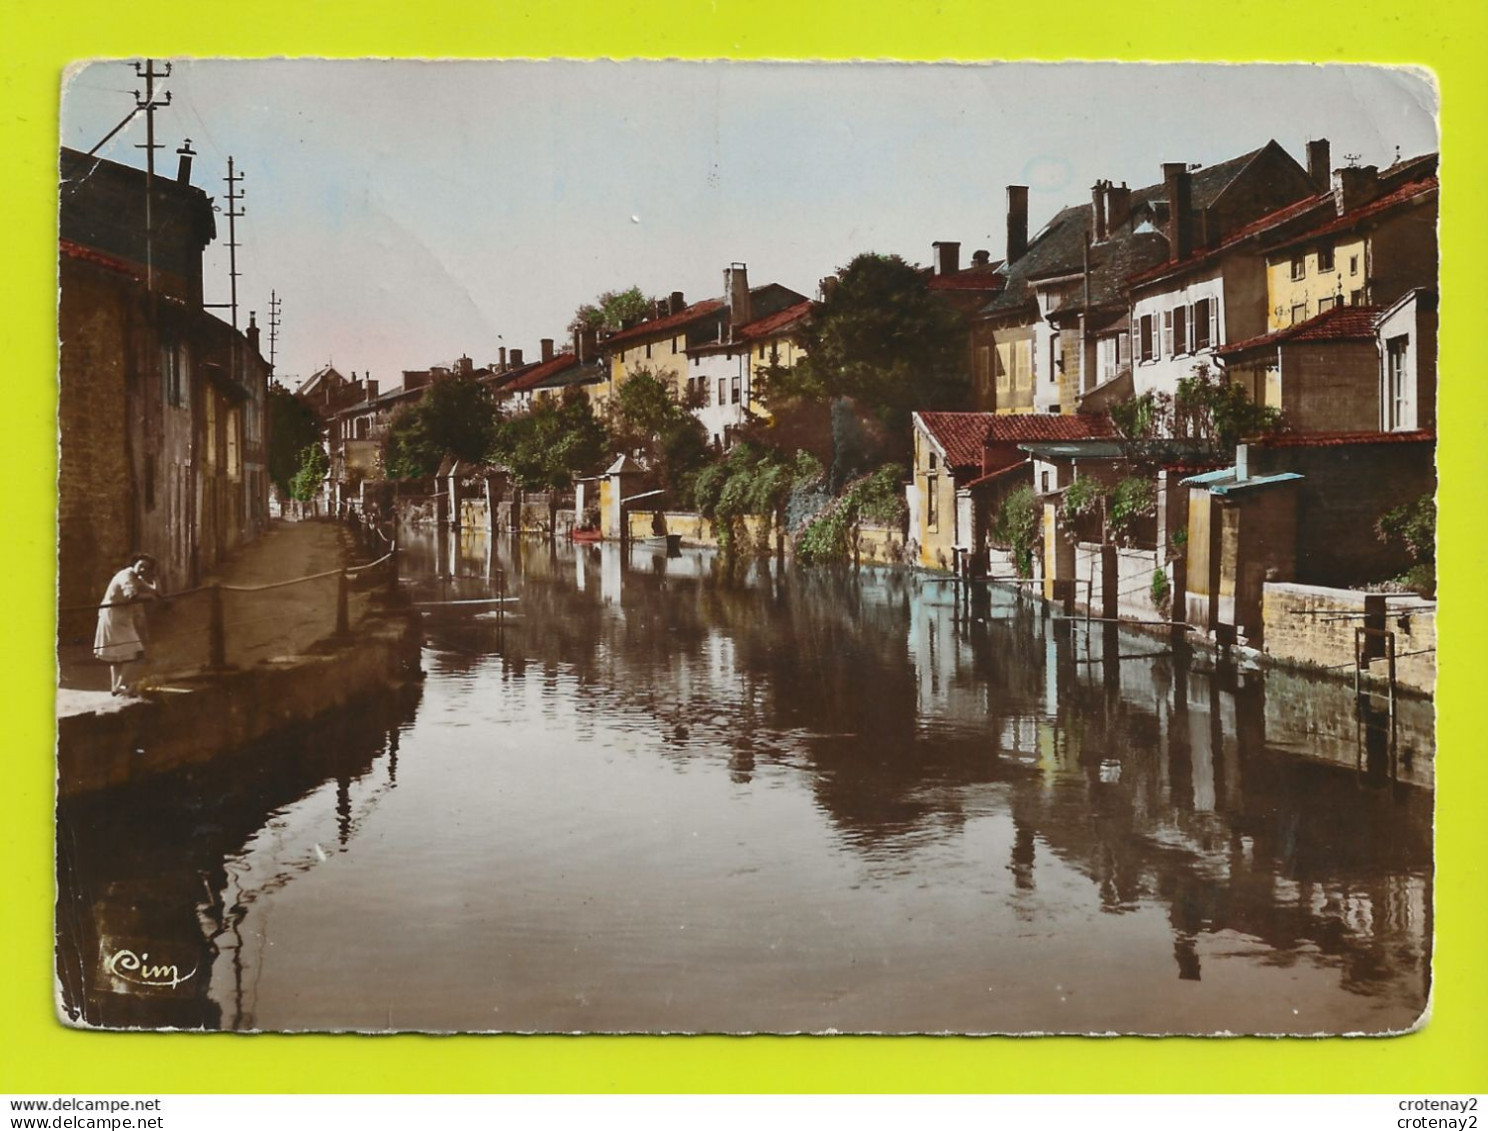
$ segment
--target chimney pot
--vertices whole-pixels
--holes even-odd
[[[498,370],[504,373],[507,368],[507,350],[504,346],[498,348]]]
[[[188,137],[182,146],[176,151],[179,158],[177,179],[180,184],[190,184],[192,168],[192,160],[196,153],[191,147],[191,142]]]
[[[939,275],[953,275],[959,272],[959,255],[960,243],[955,241],[934,241],[932,245],[934,260],[934,274]]]
[[[973,252],[972,260],[974,267],[985,267],[989,265],[990,261],[990,251],[983,249],[979,249]]]
[[[246,340],[250,347],[256,352],[259,350],[260,340],[260,330],[256,323],[256,312],[250,310],[249,315],[249,323],[245,333]]]
[[[684,292],[680,291],[672,291],[668,300],[668,313],[672,315],[681,313],[685,308]]]
[[[516,348],[510,350],[511,365],[514,369],[523,366],[523,353],[522,349]]]
[[[1107,238],[1107,223],[1106,194],[1111,185],[1109,181],[1098,180],[1092,188],[1093,228],[1093,237],[1095,242],[1104,242]]]
[[[541,353],[543,363],[552,362],[554,354],[554,339],[550,338],[540,339]]]
[[[1028,186],[1007,186],[1007,228],[1006,261],[1010,265],[1020,259],[1027,250],[1028,238]]]
[[[747,265],[741,262],[734,262],[724,270],[725,294],[728,307],[729,334],[732,341],[734,329],[752,321],[752,305],[747,273]]]
[[[1130,190],[1124,181],[1120,187],[1115,187],[1108,182],[1106,192],[1106,220],[1108,233],[1113,234],[1128,224],[1130,217]]]

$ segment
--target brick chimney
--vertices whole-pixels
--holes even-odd
[[[514,348],[509,351],[510,362],[512,368],[520,368],[523,364],[523,353],[522,349]]]
[[[179,157],[177,179],[178,183],[185,185],[190,185],[192,166],[192,160],[196,153],[192,150],[190,139],[187,138],[181,148],[176,151]]]
[[[1164,163],[1162,167],[1168,204],[1170,260],[1177,262],[1187,258],[1193,252],[1193,228],[1191,175],[1185,163]]]
[[[979,249],[973,252],[972,259],[972,263],[973,267],[984,268],[990,264],[990,251],[983,249]]]
[[[463,355],[455,362],[454,371],[458,376],[469,376],[473,370],[473,364],[472,359],[467,356]]]
[[[1007,186],[1007,218],[1006,261],[1010,266],[1026,253],[1028,241],[1028,186]]]
[[[667,306],[667,313],[670,315],[675,315],[680,313],[684,310],[686,305],[683,291],[672,291],[668,299]]]
[[[544,364],[552,361],[554,356],[554,339],[550,338],[540,339],[541,355],[541,359]]]
[[[1329,191],[1331,185],[1330,146],[1327,139],[1320,139],[1307,142],[1308,171],[1316,193],[1323,193]]]
[[[1092,188],[1093,230],[1093,238],[1096,243],[1104,242],[1108,237],[1106,203],[1106,193],[1110,186],[1110,181],[1098,180]]]
[[[1106,191],[1106,220],[1108,232],[1114,234],[1121,228],[1127,225],[1130,219],[1131,205],[1131,191],[1125,183],[1118,187],[1111,185],[1108,181]]]
[[[260,340],[260,330],[256,323],[256,312],[250,310],[249,315],[249,323],[245,332],[245,336],[248,344],[255,352],[259,352]]]
[[[498,372],[505,372],[507,368],[507,350],[504,346],[498,348]]]
[[[724,290],[728,311],[728,318],[731,341],[734,329],[752,321],[752,305],[747,273],[747,265],[740,262],[733,262],[724,271]]]
[[[1332,191],[1337,214],[1341,215],[1371,202],[1379,196],[1378,170],[1376,166],[1346,167],[1332,171]]]
[[[371,401],[376,399],[379,393],[379,383],[368,376],[365,381],[367,400]]]
[[[956,241],[934,241],[932,245],[933,252],[934,274],[938,276],[956,275],[960,269],[959,255],[960,243]]]

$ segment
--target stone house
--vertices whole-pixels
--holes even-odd
[[[238,546],[257,537],[268,523],[267,416],[268,365],[260,354],[255,320],[241,333],[202,307],[202,252],[216,235],[211,199],[190,183],[192,153],[184,147],[175,180],[64,148],[61,154],[59,277],[59,601],[63,607],[95,605],[110,577],[138,550],[156,557],[166,591],[193,586]],[[64,637],[92,633],[91,618],[64,618],[58,629]],[[145,223],[147,191],[150,195],[150,234]]]

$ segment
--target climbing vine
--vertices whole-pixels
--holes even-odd
[[[1014,567],[1020,577],[1026,578],[1032,575],[1033,552],[1036,544],[1038,525],[1038,507],[1032,486],[1022,486],[1009,493],[1001,504],[991,525],[990,532],[994,542],[1010,551]]]
[[[905,513],[902,484],[907,472],[899,465],[889,464],[849,482],[841,493],[810,518],[795,537],[796,559],[804,564],[823,564],[846,561],[852,553],[854,532],[862,521],[890,524],[901,521]]]

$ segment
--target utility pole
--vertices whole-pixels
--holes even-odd
[[[147,139],[144,145],[135,147],[146,149],[145,239],[146,247],[147,291],[154,293],[153,238],[154,153],[161,146],[156,144],[154,132],[154,114],[157,109],[171,104],[171,94],[167,91],[163,101],[156,101],[154,80],[170,77],[172,67],[169,62],[164,63],[164,72],[158,72],[155,68],[153,59],[147,59],[144,65],[135,64],[136,76],[145,80],[145,94],[142,100],[139,91],[134,91],[136,102],[136,111],[144,111],[147,119]]]
[[[236,252],[239,246],[235,234],[235,220],[245,214],[245,209],[239,209],[235,206],[243,199],[244,194],[236,190],[236,184],[244,179],[243,174],[235,174],[233,156],[228,156],[228,176],[224,178],[228,186],[227,196],[228,206],[226,213],[229,226],[229,239],[227,244],[229,258],[231,324],[236,331],[238,324],[237,280],[239,276],[236,266]]]
[[[276,346],[280,321],[280,314],[281,302],[275,290],[271,290],[271,298],[269,306],[268,324],[269,332],[269,363],[272,370],[275,363],[276,355]]]

